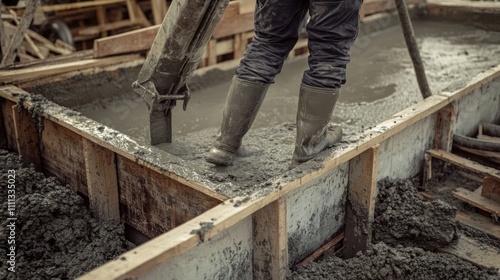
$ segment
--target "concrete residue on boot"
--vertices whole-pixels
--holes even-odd
[[[457,223],[455,220],[456,208],[440,200],[429,202],[420,197],[410,180],[401,180],[391,181],[384,179],[378,183],[379,192],[377,198],[375,213],[375,219],[373,227],[373,238],[374,242],[383,241],[388,244],[393,245],[401,245],[415,247],[420,247],[429,250],[435,250],[443,247],[449,244],[458,238],[457,227]]]

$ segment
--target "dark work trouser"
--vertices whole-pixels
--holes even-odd
[[[269,84],[274,83],[275,76],[280,73],[284,61],[298,40],[299,26],[301,21],[309,10],[310,19],[307,25],[309,54],[309,69],[304,72],[302,83],[311,86],[326,88],[339,88],[346,82],[346,66],[350,60],[349,51],[355,40],[357,35],[359,16],[359,10],[362,4],[361,0],[340,0],[335,1],[321,0],[257,0],[254,19],[255,23],[255,36],[247,48],[239,67],[236,71],[236,76],[242,80],[256,83]]]

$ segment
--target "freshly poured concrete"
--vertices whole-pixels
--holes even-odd
[[[268,188],[269,182],[284,176],[296,177],[322,165],[321,159],[309,163],[291,171],[289,169],[295,138],[295,119],[298,97],[298,91],[303,71],[307,66],[307,58],[297,58],[285,64],[282,72],[276,79],[276,84],[271,86],[253,127],[243,141],[245,145],[258,152],[246,157],[239,157],[231,167],[219,168],[205,162],[203,156],[214,141],[222,116],[222,110],[232,73],[217,71],[195,79],[194,87],[200,90],[194,91],[186,112],[182,111],[181,106],[175,108],[173,114],[174,120],[173,143],[157,145],[161,149],[178,156],[200,167],[204,176],[215,185],[215,190],[227,196],[248,195]],[[390,27],[383,30],[384,26],[394,24],[394,17],[376,26],[364,26],[352,51],[352,61],[348,66],[348,81],[342,91],[332,122],[340,123],[344,130],[344,141],[336,147],[340,149],[350,141],[350,137],[381,121],[405,108],[422,100],[415,77],[413,68],[399,26]],[[422,21],[414,23],[418,41],[426,68],[431,89],[436,93],[448,88],[455,89],[472,77],[500,62],[500,33],[486,31],[455,24]],[[85,115],[129,135],[140,142],[148,142],[147,112],[143,101],[123,86],[123,94],[111,99],[73,107]],[[407,169],[413,174],[416,167]],[[382,31],[373,33],[373,29]],[[132,82],[124,79],[123,83]]]
[[[377,123],[391,115],[421,100],[411,61],[406,49],[400,27],[396,25],[380,32],[372,33],[373,27],[361,28],[359,37],[351,52],[352,60],[348,67],[347,83],[342,90],[333,121],[338,122],[357,131]],[[431,88],[434,93],[442,91],[449,86],[455,87],[469,78],[500,62],[500,33],[486,31],[456,24],[419,21],[414,24],[415,30]],[[209,128],[218,128],[222,117],[222,109],[230,82],[231,73],[218,75],[222,80],[207,82],[214,85],[193,92],[187,111],[182,111],[181,106],[177,106],[173,111],[174,127],[173,132],[174,138]],[[303,72],[307,67],[307,58],[298,58],[286,63],[275,84],[270,88],[252,128],[271,127],[286,122],[295,122],[299,86]],[[104,100],[100,102],[76,107],[83,114],[132,136],[140,141],[147,141],[148,133],[146,108],[142,100],[131,93],[127,93],[126,98],[118,97],[114,100]],[[389,18],[384,22],[380,23],[378,27],[394,24],[395,18]],[[132,81],[123,80],[122,84]]]

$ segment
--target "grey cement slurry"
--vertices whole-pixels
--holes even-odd
[[[296,271],[290,272],[288,279],[415,279],[499,279],[500,275],[493,269],[486,269],[478,267],[453,255],[442,253],[436,251],[452,243],[462,234],[484,242],[484,236],[461,226],[455,219],[456,208],[440,200],[428,201],[418,194],[416,186],[409,180],[390,180],[384,179],[378,182],[378,191],[373,228],[373,243],[365,253],[359,253],[353,258],[345,260],[333,256],[310,264]]]
[[[275,84],[271,86],[252,128],[243,141],[245,145],[256,148],[259,152],[245,158],[238,158],[232,168],[218,168],[204,162],[203,155],[210,148],[221,122],[223,105],[227,94],[231,73],[206,74],[209,80],[193,85],[194,91],[186,112],[180,106],[175,107],[173,114],[173,144],[159,144],[160,148],[202,167],[211,181],[219,185],[219,192],[229,196],[244,195],[265,187],[260,185],[273,178],[291,174],[288,170],[294,143],[298,91],[302,75],[307,66],[307,58],[296,58],[286,63]],[[374,125],[405,108],[422,100],[399,25],[376,33],[369,33],[362,30],[352,51],[352,61],[348,66],[348,82],[343,88],[331,122],[341,124],[345,132],[343,145],[350,137]],[[417,21],[414,25],[431,88],[434,93],[449,89],[456,89],[474,76],[500,63],[500,33],[481,30],[468,26],[439,22]],[[124,95],[111,99],[74,107],[83,114],[131,136],[139,142],[148,143],[147,111],[141,99],[123,89]],[[321,164],[313,161],[308,166]],[[201,81],[203,77],[192,81]]]
[[[420,248],[399,246],[391,247],[382,242],[371,246],[365,254],[361,254],[353,258],[345,260],[335,257],[331,257],[326,259],[309,265],[297,271],[290,273],[288,279],[300,280],[313,279],[318,280],[325,279],[362,280],[417,279],[478,279],[493,280],[499,277],[493,269],[489,270],[480,268],[455,256],[444,253],[435,253],[426,251]]]
[[[407,107],[422,100],[399,25],[377,33],[365,35],[365,31],[361,30],[358,39],[351,52],[352,60],[348,66],[347,83],[342,89],[333,121],[356,126],[370,126]],[[421,21],[413,24],[433,93],[439,92],[450,86],[456,86],[488,68],[500,63],[500,33],[486,31],[456,24]],[[209,128],[218,128],[222,117],[222,109],[229,87],[231,74],[209,75],[210,81],[191,87],[199,89],[192,93],[192,98],[185,113],[179,105],[174,110],[174,137],[179,136]],[[286,122],[294,122],[297,108],[298,92],[303,71],[307,68],[307,58],[299,58],[286,63],[281,73],[277,76],[275,84],[271,86],[252,128],[271,127]],[[86,115],[142,140],[146,140],[148,130],[145,119],[147,114],[145,106],[140,98],[132,98],[127,95],[127,99],[118,98],[113,100],[76,108]],[[126,86],[121,89],[126,92]]]

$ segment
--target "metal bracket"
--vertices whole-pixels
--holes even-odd
[[[187,85],[184,85],[180,90],[181,94],[169,95],[162,95],[158,93],[152,81],[145,81],[146,86],[141,85],[137,80],[131,85],[135,91],[142,96],[149,109],[153,107],[164,107],[161,109],[170,109],[176,106],[176,100],[183,100],[183,108],[184,112],[187,108],[187,105],[190,99],[191,95],[190,91]]]

